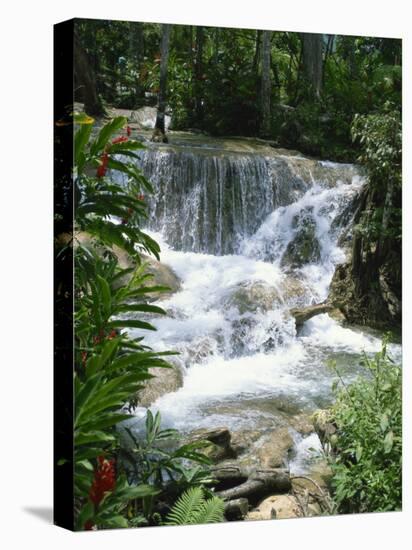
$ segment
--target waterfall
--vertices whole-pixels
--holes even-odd
[[[336,165],[326,166],[319,162],[278,154],[265,155],[252,153],[224,152],[207,148],[164,147],[160,148],[149,148],[143,152],[141,165],[145,176],[154,186],[157,192],[150,199],[150,228],[167,236],[167,241],[173,248],[185,251],[204,252],[217,255],[239,253],[244,240],[258,230],[264,219],[278,207],[292,204],[312,186],[314,173],[327,185],[331,185]],[[344,164],[344,169],[340,168],[340,174],[345,181],[352,177],[353,167]]]
[[[365,180],[356,166],[318,161],[249,141],[219,140],[191,137],[165,145],[150,145],[141,155],[139,165],[156,190],[148,199],[150,212],[147,231],[161,244],[161,261],[172,269],[181,281],[181,290],[156,302],[169,313],[153,320],[158,332],[144,334],[146,344],[158,350],[176,349],[181,355],[172,360],[184,374],[183,386],[179,390],[160,396],[150,408],[161,411],[164,424],[188,432],[200,427],[227,426],[235,434],[244,433],[255,434],[254,446],[264,433],[285,424],[293,431],[294,416],[330,404],[333,375],[328,366],[329,359],[337,361],[349,381],[359,373],[362,354],[380,351],[381,339],[365,330],[346,327],[325,313],[306,322],[298,333],[290,311],[292,307],[305,306],[325,300],[335,266],[344,260],[350,246],[352,217],[355,203]],[[301,468],[309,448],[314,446],[294,432],[298,456],[294,462]],[[137,429],[146,409],[136,409]],[[399,358],[400,347],[392,344],[391,352]],[[131,330],[131,335],[142,336],[141,330]]]

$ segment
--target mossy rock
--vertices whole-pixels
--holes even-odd
[[[299,268],[308,263],[320,261],[320,245],[316,235],[316,224],[310,211],[308,210],[296,216],[292,223],[293,228],[298,228],[293,239],[288,244],[282,258],[281,262],[282,266],[286,266],[294,268]]]
[[[259,281],[258,282],[240,283],[235,289],[231,296],[226,300],[225,305],[227,308],[234,307],[239,311],[240,315],[247,313],[255,313],[258,311],[270,311],[274,306],[283,302],[280,291],[275,287]]]

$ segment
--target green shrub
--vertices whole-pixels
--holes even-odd
[[[329,439],[332,449],[332,485],[335,499],[340,512],[347,513],[389,511],[400,510],[402,503],[402,386],[401,367],[393,362],[387,354],[385,342],[382,349],[372,360],[365,356],[364,363],[368,373],[350,385],[345,385],[342,380],[335,389],[337,398],[331,412],[337,431]]]

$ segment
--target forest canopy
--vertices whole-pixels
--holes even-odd
[[[107,105],[128,109],[158,105],[161,88],[161,52],[163,43],[165,74],[165,109],[172,119],[172,129],[196,129],[215,136],[224,135],[258,136],[272,139],[277,146],[294,148],[311,155],[346,161],[356,160],[356,151],[351,136],[351,126],[354,116],[391,110],[400,111],[401,97],[401,40],[397,39],[195,26],[100,20],[76,20],[76,99],[85,103],[89,114],[101,114]],[[169,34],[166,43],[163,39],[166,29]]]

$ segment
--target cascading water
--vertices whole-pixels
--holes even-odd
[[[157,190],[149,205],[151,213],[148,230],[161,244],[161,261],[172,269],[182,282],[180,291],[158,302],[169,314],[154,320],[158,332],[144,335],[146,343],[158,350],[175,349],[181,353],[174,361],[184,373],[183,387],[160,397],[150,408],[161,411],[164,424],[186,432],[203,427],[227,426],[233,433],[256,433],[253,445],[275,428],[286,424],[292,431],[298,453],[293,463],[298,471],[304,469],[305,458],[317,437],[303,438],[292,428],[299,413],[309,412],[330,402],[332,374],[327,365],[329,359],[335,359],[346,377],[351,378],[358,372],[361,353],[380,351],[380,339],[363,331],[345,328],[326,314],[311,318],[298,334],[289,308],[310,305],[326,299],[335,266],[345,258],[344,246],[349,238],[353,204],[363,184],[363,179],[354,166],[315,161],[249,141],[222,141],[183,137],[175,138],[172,146],[151,146],[142,154],[141,168]],[[144,416],[145,408],[136,410],[137,420]],[[393,354],[399,354],[399,346],[392,346]]]

